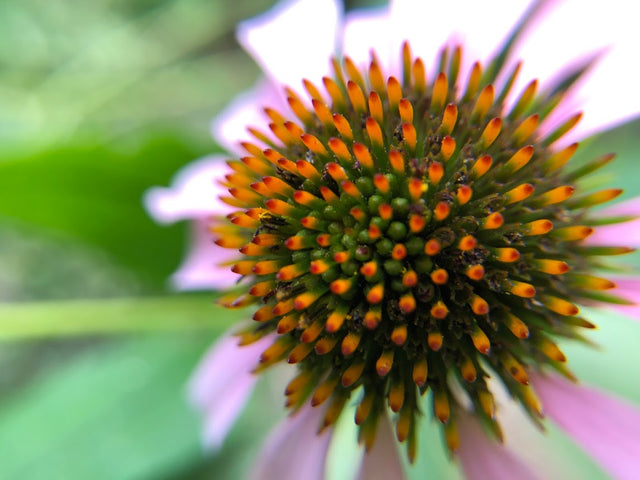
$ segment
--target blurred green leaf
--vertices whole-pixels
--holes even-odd
[[[204,329],[218,334],[233,323],[250,317],[246,310],[228,310],[214,304],[211,295],[175,295],[170,297],[64,301],[21,303],[0,303],[0,340],[11,340],[48,337],[106,334],[147,331]]]

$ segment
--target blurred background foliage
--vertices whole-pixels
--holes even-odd
[[[0,1],[0,315],[0,478],[47,479],[171,479],[242,478],[273,419],[262,414],[269,403],[280,406],[280,393],[264,383],[219,456],[206,455],[200,445],[198,420],[185,401],[185,384],[203,350],[241,313],[216,311],[212,294],[171,294],[165,280],[177,266],[186,247],[185,224],[159,227],[148,218],[141,205],[142,194],[151,185],[166,185],[181,166],[218,148],[209,137],[209,120],[236,94],[252,85],[260,71],[237,44],[233,34],[235,23],[267,9],[274,0],[94,0],[89,2],[22,0]],[[615,149],[621,156],[601,179],[612,180],[628,189],[628,196],[638,193],[633,152],[639,149],[638,122],[599,136],[581,153],[583,159]],[[593,356],[577,345],[571,352],[581,374],[639,402],[640,394],[604,368],[593,368]],[[456,475],[442,459],[438,440],[423,442],[424,455],[413,474]],[[625,366],[624,347],[606,357],[608,364],[640,379],[640,366]],[[612,321],[601,332],[602,339],[618,339],[628,323]],[[599,478],[588,459],[573,452],[583,463],[582,471]],[[348,8],[384,3],[372,0],[346,2]]]

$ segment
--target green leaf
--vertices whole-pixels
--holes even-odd
[[[215,305],[211,295],[176,295],[171,297],[63,301],[24,303],[8,303],[0,304],[0,340],[17,340],[34,338],[123,333],[164,330],[185,331],[196,329],[207,330],[213,334],[219,334],[234,323],[251,317],[247,310],[229,310]]]

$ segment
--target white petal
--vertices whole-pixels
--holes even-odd
[[[324,408],[313,408],[307,403],[297,412],[280,423],[270,434],[266,440],[255,464],[250,478],[254,480],[324,480],[325,463],[332,432],[331,427],[318,436],[317,432],[324,415]]]
[[[615,478],[623,480],[636,480],[640,471],[640,443],[637,436],[640,431],[640,408],[629,404],[591,388],[575,384],[557,376],[535,374],[530,377],[531,382],[542,401],[545,414],[561,427]]]
[[[193,162],[182,168],[174,177],[169,187],[154,187],[145,192],[143,200],[145,207],[150,215],[157,221],[163,223],[171,223],[181,220],[201,218],[213,215],[223,215],[229,212],[231,208],[219,200],[219,196],[226,191],[217,181],[230,171],[224,161],[224,157],[213,155]]]
[[[178,268],[171,276],[173,287],[178,290],[198,290],[221,289],[229,288],[235,284],[239,276],[231,271],[229,266],[222,265],[238,257],[238,252],[217,246],[214,242],[210,229],[212,221],[199,219],[191,222],[191,236],[187,255]]]
[[[341,19],[341,9],[337,0],[295,0],[280,2],[270,10],[259,16],[241,23],[237,29],[237,38],[240,43],[254,58],[273,82],[286,84],[299,92],[304,92],[301,82],[303,77],[316,82],[329,71],[329,57],[334,53]]]
[[[388,418],[385,415],[379,422],[375,443],[369,452],[365,452],[363,458],[360,470],[358,476],[358,480],[374,480],[401,479],[405,477],[398,453],[395,436]]]
[[[274,339],[270,335],[250,345],[238,347],[238,339],[226,333],[206,354],[199,364],[189,382],[188,391],[190,400],[195,407],[203,411],[205,418],[204,442],[207,447],[216,449],[220,447],[235,420],[242,410],[249,397],[257,378],[251,371],[258,363],[260,355]]]
[[[397,56],[398,52],[390,52],[391,40],[389,24],[390,19],[388,6],[381,8],[355,10],[347,13],[343,29],[343,53],[349,56],[358,66],[368,66],[371,59],[369,54],[373,48],[381,61],[386,63],[393,53]]]

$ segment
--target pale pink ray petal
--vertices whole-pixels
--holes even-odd
[[[616,284],[616,288],[611,291],[612,294],[623,299],[635,303],[632,305],[623,305],[604,303],[598,304],[598,306],[616,310],[639,321],[640,319],[640,278],[636,277],[607,277]]]
[[[405,477],[403,469],[398,453],[395,436],[388,417],[385,415],[379,422],[374,445],[370,451],[364,453],[358,476],[358,480],[378,480],[395,479],[399,480]]]
[[[370,52],[374,49],[384,68],[392,55],[398,56],[399,52],[390,52],[391,43],[390,31],[388,27],[389,19],[389,7],[381,8],[355,10],[347,13],[343,27],[342,46],[343,53],[350,56],[358,66],[367,68],[371,59]]]
[[[240,256],[237,251],[220,247],[215,244],[210,229],[213,219],[196,219],[191,222],[190,242],[187,254],[176,271],[170,277],[173,287],[178,290],[194,290],[225,289],[233,286],[240,277],[231,271],[229,266],[225,264]]]
[[[520,47],[517,55],[525,61],[516,89],[524,86],[532,78],[539,78],[543,81],[553,77],[565,67],[568,61],[584,59],[597,52],[605,53],[571,96],[572,103],[579,104],[585,116],[568,137],[567,141],[582,138],[586,135],[637,115],[640,110],[640,93],[636,85],[635,64],[632,59],[637,55],[636,50],[640,40],[640,34],[636,25],[636,5],[624,0],[611,0],[604,9],[599,2],[585,2],[578,0],[566,0],[553,3],[544,16],[530,31],[526,40]]]
[[[267,117],[264,111],[264,107],[270,107],[282,112],[286,111],[283,95],[280,91],[280,85],[263,78],[257,82],[253,88],[235,97],[213,121],[211,127],[211,132],[215,140],[228,151],[240,156],[246,156],[247,152],[241,147],[241,142],[247,141],[256,142],[255,138],[248,132],[247,127],[261,127],[265,125]]]
[[[334,53],[342,14],[341,8],[336,0],[325,0],[321,3],[314,0],[280,1],[270,10],[261,15],[240,23],[237,29],[237,38],[241,45],[251,55],[273,82],[287,85],[299,92],[304,92],[301,82],[301,78],[307,78],[313,82],[317,82],[329,72],[329,57]]]
[[[191,403],[205,414],[205,421],[204,442],[206,446],[216,449],[220,447],[233,423],[246,403],[257,379],[251,372],[259,362],[260,355],[270,344],[273,340],[272,336],[268,336],[252,344],[240,347],[237,338],[227,333],[212,347],[208,350],[189,380],[188,393]]]
[[[588,387],[572,383],[556,375],[531,374],[530,380],[542,402],[545,414],[562,428],[610,474],[615,478],[622,480],[636,480],[640,471],[640,443],[637,436],[640,431],[640,408]]]
[[[609,246],[616,245],[634,247],[640,247],[640,196],[598,211],[598,216],[604,218],[622,216],[631,216],[638,217],[638,219],[616,224],[605,225],[596,227],[594,233],[587,238],[584,243],[588,245],[602,245]]]
[[[333,430],[329,428],[318,435],[318,430],[324,416],[324,409],[311,407],[307,402],[299,411],[284,420],[273,429],[264,443],[253,468],[250,478],[254,480],[324,480],[326,458]]]
[[[224,157],[213,155],[190,163],[179,171],[174,177],[169,187],[154,187],[145,192],[143,200],[146,211],[159,223],[171,223],[182,220],[207,217],[213,215],[224,215],[230,212],[231,208],[218,199],[227,190],[218,183],[230,170],[224,162]]]
[[[488,479],[495,480],[542,480],[535,472],[534,467],[527,465],[511,451],[486,434],[477,419],[470,414],[463,413],[459,414],[458,429],[460,440],[458,455],[467,480],[484,480]]]

